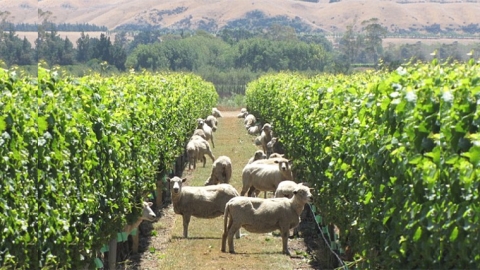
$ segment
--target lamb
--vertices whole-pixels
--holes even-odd
[[[298,227],[300,220],[300,215],[304,208],[305,204],[312,201],[312,196],[308,187],[299,185],[294,191],[294,195],[291,199],[285,198],[275,198],[267,199],[243,197],[237,197],[233,198],[226,204],[224,216],[224,231],[222,237],[222,244],[221,251],[226,253],[226,242],[228,238],[229,253],[235,253],[234,249],[233,234],[242,227],[248,231],[254,233],[267,233],[279,229],[282,237],[282,253],[289,255],[288,245],[289,229]]]
[[[123,231],[126,235],[130,235],[133,230],[138,228],[142,221],[146,220],[152,222],[157,217],[151,208],[153,204],[152,202],[143,202],[142,205],[143,209],[142,210],[142,214],[134,223],[125,225]],[[115,269],[116,263],[116,257],[117,239],[115,236],[109,243],[109,249],[110,251],[108,257],[108,262],[111,269]],[[138,253],[139,241],[139,232],[137,231],[136,235],[132,235],[132,253]]]
[[[217,120],[213,115],[209,115],[205,120],[205,122],[208,126],[212,128],[213,129],[211,130],[215,132],[217,129],[218,122]]]
[[[213,138],[213,131],[211,127],[204,123],[206,122],[202,119],[200,118],[198,119],[197,120],[197,129],[203,129],[203,130],[205,134],[207,142],[209,139],[212,143],[213,148],[215,148]]]
[[[226,203],[231,199],[239,195],[236,189],[229,184],[221,184],[209,186],[199,186],[195,187],[189,186],[183,186],[183,184],[186,180],[186,178],[175,177],[171,178],[167,178],[167,180],[170,184],[171,195],[174,211],[177,214],[182,215],[183,221],[183,234],[184,238],[188,238],[188,227],[191,216],[199,218],[213,218],[218,217],[224,214]],[[237,238],[240,238],[240,231],[237,229]]]
[[[254,154],[254,156],[250,158],[247,164],[251,164],[253,162],[257,160],[264,159],[266,159],[266,157],[265,153],[261,150],[257,150]]]
[[[267,145],[269,141],[270,142],[272,138],[272,126],[269,124],[267,123],[263,125],[262,130],[260,137],[263,151],[266,153],[267,153],[267,159],[269,156]]]
[[[245,126],[252,126],[256,123],[256,119],[254,115],[252,114],[247,114],[245,117],[244,122]]]
[[[229,183],[230,180],[232,175],[232,163],[230,158],[226,156],[219,156],[214,162],[212,166],[212,170],[211,175],[207,180],[204,185],[215,185],[221,183]]]
[[[215,107],[213,108],[212,109],[212,115],[215,117],[219,118],[223,117],[220,111]]]
[[[241,193],[242,197],[248,190],[248,196],[251,196],[255,190],[262,191],[275,191],[278,185],[281,181],[293,179],[291,168],[291,161],[285,159],[283,160],[270,160],[275,164],[260,164],[265,160],[258,160],[252,163],[245,166],[242,172],[242,181],[243,185]]]
[[[214,162],[215,158],[214,155],[213,155],[209,145],[208,141],[197,135],[194,135],[187,144],[186,148],[187,156],[189,163],[189,170],[191,170],[191,166],[193,163],[193,168],[196,169],[196,161],[199,160],[203,161],[203,167],[205,167],[206,163],[206,159],[205,155],[208,155]]]

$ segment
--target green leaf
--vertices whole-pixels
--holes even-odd
[[[456,240],[458,236],[459,230],[458,232],[458,227],[455,227],[452,231],[452,233],[450,235],[449,240],[452,242]]]
[[[420,227],[418,227],[415,232],[413,237],[413,241],[416,242],[421,238],[422,232],[422,228]]]

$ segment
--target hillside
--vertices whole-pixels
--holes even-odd
[[[87,23],[106,26],[110,29],[134,29],[140,27],[151,27],[195,29],[199,28],[211,31],[215,31],[227,26],[262,27],[273,22],[285,23],[306,31],[324,31],[328,33],[343,32],[347,26],[373,18],[378,18],[380,23],[392,32],[421,31],[433,26],[442,30],[460,32],[463,27],[474,25],[478,31],[480,24],[480,1],[476,0],[365,0],[341,0],[329,4],[330,0],[321,0],[317,3],[291,0],[150,0],[41,0],[37,2],[32,0],[5,0],[1,1],[4,10],[8,10],[12,15],[10,19],[16,22],[27,22],[34,23],[38,20],[37,8],[52,12],[50,20],[59,23]]]

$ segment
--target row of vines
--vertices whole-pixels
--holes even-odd
[[[20,269],[78,269],[92,264],[99,250],[127,224],[140,216],[142,200],[154,189],[156,181],[169,169],[175,158],[183,153],[184,145],[195,126],[195,119],[208,114],[219,98],[213,85],[192,74],[128,74],[106,78],[95,75],[78,78],[74,78],[55,70],[48,70],[39,66],[38,78],[24,77],[12,70],[0,70],[0,157],[0,226],[2,230],[0,241],[0,267]]]
[[[246,93],[247,109],[273,125],[275,134],[281,138],[288,156],[293,159],[298,179],[309,182],[316,192],[315,203],[324,220],[339,227],[341,244],[354,252],[354,259],[361,268],[396,269],[452,269],[480,268],[480,132],[480,64],[472,59],[468,63],[444,64],[436,62],[406,65],[391,73],[379,72],[368,72],[351,75],[324,75],[308,78],[293,74],[277,74],[263,77],[249,84]]]

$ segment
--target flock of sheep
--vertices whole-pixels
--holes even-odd
[[[183,237],[188,238],[188,228],[191,216],[199,218],[214,218],[224,215],[224,231],[222,237],[222,251],[226,252],[226,244],[228,239],[229,252],[234,254],[233,235],[240,239],[240,227],[252,233],[267,233],[276,230],[280,230],[283,244],[283,254],[290,254],[287,247],[288,238],[290,229],[297,227],[300,220],[300,215],[306,203],[311,202],[312,196],[307,186],[294,182],[291,168],[292,162],[285,158],[283,153],[274,153],[278,140],[272,136],[272,126],[266,122],[263,126],[257,124],[256,118],[243,109],[239,117],[243,118],[248,134],[260,134],[257,139],[263,150],[257,150],[242,171],[242,189],[240,193],[229,183],[232,176],[232,163],[229,157],[221,156],[216,159],[212,152],[209,141],[214,145],[213,134],[217,129],[218,123],[217,118],[223,116],[218,109],[212,108],[212,114],[205,119],[197,119],[197,127],[186,146],[189,170],[196,169],[196,161],[202,161],[205,168],[206,156],[210,157],[213,163],[210,177],[206,181],[204,186],[184,186],[185,178],[176,177],[168,178],[174,212],[183,216]],[[266,191],[275,192],[275,198],[266,198]],[[261,191],[265,191],[265,198],[256,197]]]

